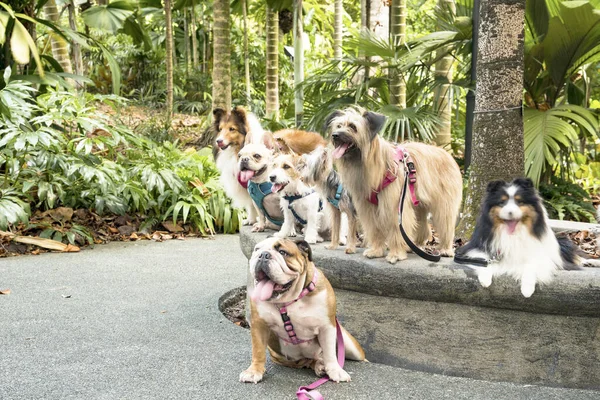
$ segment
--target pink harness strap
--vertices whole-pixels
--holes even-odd
[[[318,277],[318,273],[316,269],[315,269],[313,277],[311,281],[308,286],[304,288],[300,294],[295,300],[285,303],[279,307],[279,311],[282,319],[284,323],[284,327],[290,339],[282,338],[280,336],[280,339],[288,343],[294,344],[294,345],[298,344],[312,341],[312,339],[305,340],[301,340],[297,338],[294,328],[288,315],[287,314],[287,307],[292,304],[298,301],[311,292],[315,290]]]
[[[384,189],[397,179],[398,170],[401,164],[403,164],[406,171],[408,171],[409,189],[412,201],[414,206],[419,206],[419,201],[416,197],[415,191],[416,175],[416,168],[412,157],[405,148],[401,146],[397,146],[394,153],[394,162],[396,166],[394,171],[388,169],[381,183],[378,188],[372,191],[368,201],[375,205],[378,205],[378,194]]]

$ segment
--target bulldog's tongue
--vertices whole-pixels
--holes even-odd
[[[237,174],[237,178],[238,182],[242,187],[247,188],[248,186],[248,180],[251,178],[247,178],[247,176],[245,173],[249,171],[241,171]],[[253,172],[255,171],[250,171]]]
[[[255,301],[265,301],[271,298],[274,290],[275,282],[269,279],[264,279],[257,283],[251,297]]]
[[[336,147],[332,153],[332,156],[336,159],[338,159],[342,157],[345,153],[349,146],[349,144],[347,143],[341,145]]]
[[[247,182],[255,175],[255,171],[251,170],[244,170],[240,172],[240,180],[244,181],[242,182]]]
[[[509,234],[513,234],[519,221],[517,220],[506,220],[505,223],[508,229]]]

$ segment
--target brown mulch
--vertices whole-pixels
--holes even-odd
[[[24,238],[38,238],[44,231],[51,230],[52,234],[51,239],[58,239],[64,243],[68,243],[68,235],[73,234],[74,247],[83,247],[93,244],[101,244],[116,241],[127,241],[150,240],[160,242],[168,240],[183,240],[188,237],[195,237],[210,238],[195,231],[190,225],[175,224],[171,221],[165,221],[145,230],[140,229],[143,221],[141,217],[125,215],[121,216],[109,216],[103,217],[86,209],[73,210],[67,207],[61,207],[44,212],[37,211],[30,219],[30,223],[27,227],[21,224],[12,229],[10,233],[0,234],[0,257],[7,257],[25,254],[38,254],[53,251],[38,245],[27,243],[21,243],[14,238],[15,235]],[[80,234],[78,229],[82,227],[89,232],[90,237]],[[54,236],[58,233],[62,238]]]

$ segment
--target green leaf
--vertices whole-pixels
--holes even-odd
[[[115,1],[105,6],[93,6],[81,14],[85,23],[90,27],[114,33],[122,29],[126,19],[130,17],[133,13],[134,6],[130,3],[126,1]]]

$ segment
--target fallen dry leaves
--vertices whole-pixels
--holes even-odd
[[[10,289],[2,289],[4,290],[0,290],[0,295],[8,295],[12,292],[11,291]]]

